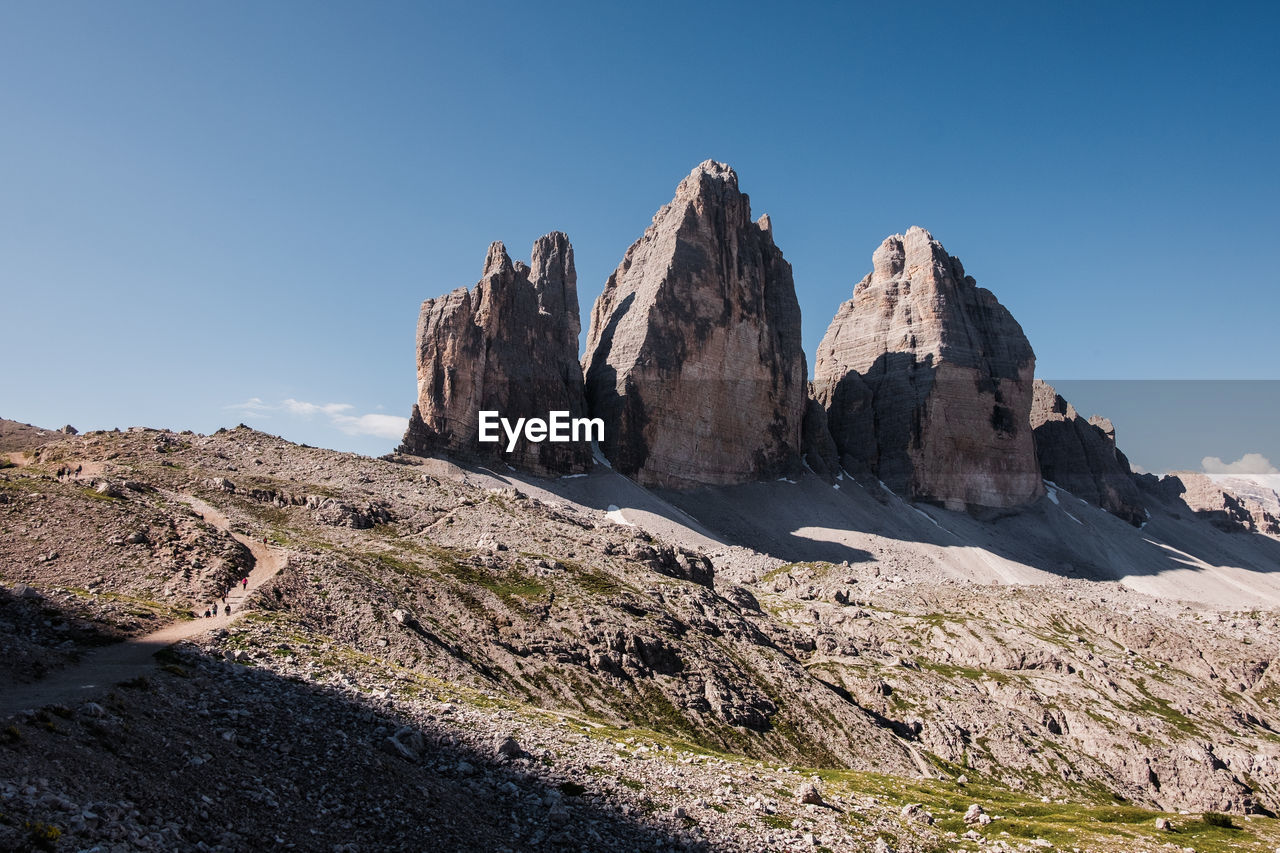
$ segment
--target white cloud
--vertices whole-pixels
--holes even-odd
[[[269,419],[274,411],[297,417],[309,419],[319,416],[326,418],[332,426],[346,434],[355,436],[364,435],[398,440],[404,433],[408,425],[408,418],[377,413],[355,414],[353,405],[344,403],[330,403],[318,404],[289,398],[277,404],[269,404],[256,396],[244,402],[226,407],[256,418]]]
[[[319,414],[327,415],[332,418],[342,416],[354,408],[351,404],[339,403],[315,404],[289,398],[282,402],[281,407],[291,414],[305,417],[309,417]]]
[[[257,397],[254,397],[242,403],[234,404],[225,408],[229,409],[236,410],[244,413],[264,418],[270,418],[269,411],[273,408]]]
[[[366,435],[399,440],[404,434],[408,426],[408,418],[382,414],[365,414],[360,416],[334,415],[330,417],[337,428],[350,435]]]
[[[1212,474],[1251,475],[1269,475],[1280,474],[1280,470],[1273,466],[1269,459],[1259,453],[1246,453],[1238,460],[1228,463],[1217,457],[1205,457],[1202,461],[1202,467],[1205,473]]]

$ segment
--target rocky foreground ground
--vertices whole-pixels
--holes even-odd
[[[1277,849],[1280,829],[1269,815],[1280,803],[1273,662],[1280,630],[1274,611],[1229,612],[1147,598],[1116,585],[1069,580],[1047,587],[995,587],[902,577],[888,552],[860,564],[787,563],[735,547],[699,554],[584,506],[476,487],[431,468],[304,448],[243,428],[208,437],[149,430],[67,437],[17,452],[0,475],[0,632],[5,650],[0,686],[54,679],[90,647],[137,635],[203,608],[253,557],[232,537],[183,501],[194,496],[221,510],[235,531],[287,552],[288,566],[258,590],[244,619],[165,652],[149,672],[82,703],[17,710],[0,731],[0,849],[605,850]]]

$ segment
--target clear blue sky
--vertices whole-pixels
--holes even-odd
[[[406,416],[414,396],[413,337],[419,301],[475,282],[491,239],[523,258],[535,237],[557,228],[575,245],[584,316],[625,250],[692,167],[706,157],[731,162],[794,267],[809,359],[836,308],[870,267],[870,254],[884,237],[918,223],[930,229],[1019,319],[1039,354],[1039,373],[1050,378],[1280,378],[1274,349],[1280,308],[1280,264],[1276,264],[1280,91],[1279,14],[1273,4],[957,3],[865,4],[572,4],[7,2],[0,6],[0,282],[5,370],[0,371],[0,415],[53,426],[69,421],[82,428],[145,424],[207,431],[242,420],[299,441],[378,454],[394,446],[376,415]],[[1200,455],[1224,455],[1206,435]]]

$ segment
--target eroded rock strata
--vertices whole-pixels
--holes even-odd
[[[513,452],[506,452],[505,442],[479,443],[478,412],[490,409],[513,421],[522,417],[546,418],[551,411],[569,411],[572,418],[585,415],[581,368],[576,357],[580,325],[573,251],[566,235],[556,231],[534,242],[530,265],[512,261],[499,241],[490,246],[481,280],[470,290],[462,288],[422,304],[417,333],[418,398],[400,451],[428,455],[442,452],[469,458],[499,461],[536,474],[560,475],[582,471],[592,464],[590,446],[586,442],[518,442]]]
[[[981,288],[927,231],[917,227],[886,239],[873,255],[874,270],[856,285],[852,298],[840,307],[819,347],[815,369],[816,395],[826,410],[831,434],[848,469],[868,468],[893,491],[913,499],[937,502],[953,509],[1001,509],[1025,505],[1044,494],[1029,424],[1035,356],[1019,324],[988,290]]]
[[[779,475],[798,464],[806,399],[807,367],[801,344],[800,313],[790,267],[774,240],[768,216],[752,222],[748,196],[739,191],[737,174],[726,165],[706,160],[679,184],[673,201],[659,210],[643,236],[631,246],[594,306],[586,348],[586,391],[590,412],[605,421],[604,453],[616,469],[645,485],[675,488],[742,482]]]

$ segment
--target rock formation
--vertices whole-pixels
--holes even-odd
[[[679,184],[673,201],[659,210],[643,236],[632,245],[595,304],[587,342],[586,391],[591,416],[605,419],[604,452],[615,468],[644,485],[677,488],[734,483],[775,476],[798,464],[806,399],[807,369],[801,343],[800,314],[790,267],[774,242],[768,216],[751,221],[748,195],[739,192],[737,174],[726,165],[707,160]]]
[[[806,406],[803,424],[802,449],[804,461],[815,474],[829,481],[834,481],[841,472],[840,456],[828,427],[826,410],[817,398],[814,384],[810,382],[807,387]]]
[[[1149,476],[1142,479],[1143,486],[1169,500],[1179,500],[1198,516],[1224,532],[1233,533],[1261,533],[1280,536],[1280,519],[1265,507],[1245,496],[1239,495],[1206,474],[1188,471],[1176,471],[1158,479]]]
[[[1080,498],[1101,507],[1135,526],[1140,526],[1147,516],[1145,504],[1134,480],[1128,460],[1116,445],[1114,428],[1109,420],[1095,416],[1086,421],[1051,385],[1036,379],[1030,420],[1037,456],[1043,477]]]
[[[1028,420],[1031,402],[1034,354],[1019,324],[988,290],[981,288],[926,230],[915,228],[886,239],[873,255],[874,270],[855,286],[853,298],[841,305],[819,348],[815,370],[816,395],[827,411],[830,431],[846,467],[851,471],[869,469],[895,492],[910,498],[937,502],[954,509],[1010,508],[1026,504],[1044,494]]]
[[[462,288],[422,304],[417,333],[418,398],[400,451],[417,454],[447,453],[502,462],[536,474],[559,475],[583,471],[593,463],[589,444],[520,441],[512,453],[505,452],[505,442],[485,443],[478,442],[478,411],[494,409],[510,420],[522,417],[546,418],[551,411],[569,411],[572,418],[585,416],[581,368],[577,359],[580,325],[573,251],[566,235],[555,231],[534,242],[530,265],[512,262],[500,241],[490,245],[482,278],[472,290]]]

